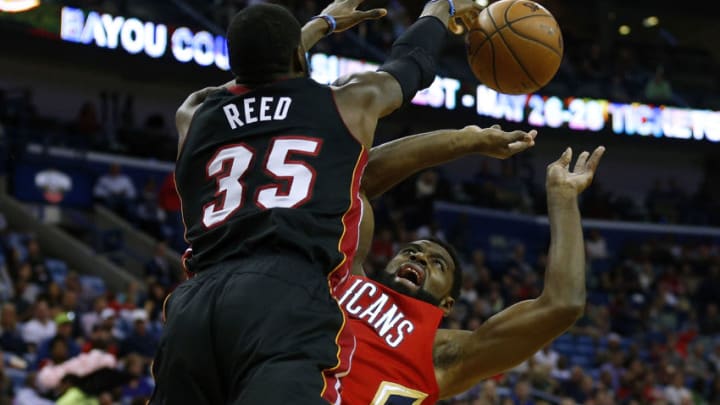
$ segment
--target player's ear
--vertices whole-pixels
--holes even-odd
[[[307,78],[310,75],[309,68],[308,54],[302,44],[300,44],[297,49],[293,57],[292,66],[294,72],[302,72]]]
[[[446,296],[446,297],[442,299],[439,305],[440,309],[443,310],[444,314],[445,317],[449,315],[452,310],[453,307],[455,302],[455,299],[450,296]]]

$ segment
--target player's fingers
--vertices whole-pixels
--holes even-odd
[[[560,157],[560,158],[554,163],[566,168],[569,167],[572,157],[573,151],[572,153],[572,148],[568,147],[563,153]]]
[[[512,155],[523,151],[533,146],[533,144],[523,141],[517,141],[509,144],[508,147],[509,150]]]
[[[585,171],[586,167],[586,163],[589,156],[589,154],[587,151],[583,151],[578,157],[573,170],[574,173],[581,173]]]
[[[530,139],[527,133],[526,132],[517,130],[518,131],[513,131],[509,133],[509,139],[508,137],[509,142],[527,141]]]
[[[462,23],[457,21],[455,18],[451,18],[448,22],[448,28],[450,32],[456,35],[461,35],[465,33],[466,32],[466,28]]]
[[[586,164],[586,170],[594,174],[600,162],[600,161],[606,150],[604,146],[598,146],[593,152]]]
[[[364,20],[379,19],[387,15],[387,10],[383,8],[374,9],[365,11],[355,11],[354,13],[357,18]]]
[[[492,129],[501,130],[502,130],[501,126],[499,124],[495,124],[491,126]]]

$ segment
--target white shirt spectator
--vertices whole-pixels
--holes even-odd
[[[93,329],[101,320],[101,315],[94,311],[92,312],[88,312],[82,315],[80,319],[82,327],[84,333],[87,337],[91,336]]]
[[[95,197],[102,198],[117,196],[123,196],[129,199],[134,199],[136,196],[136,190],[132,181],[128,176],[121,173],[116,174],[107,174],[100,177],[94,188],[93,192]]]
[[[53,337],[56,335],[56,325],[54,321],[49,319],[44,323],[36,319],[32,319],[23,325],[22,332],[22,338],[26,343],[39,345],[40,343]]]
[[[597,231],[593,231],[586,241],[586,252],[588,259],[592,260],[597,259],[604,259],[608,257],[607,245],[605,240]]]
[[[559,357],[559,354],[553,350],[549,347],[546,347],[541,350],[535,353],[534,358],[535,362],[540,365],[547,366],[551,370],[556,369]]]
[[[692,399],[692,395],[689,389],[683,386],[679,387],[672,385],[667,387],[666,387],[664,392],[666,400],[672,405],[681,405],[685,401]]]

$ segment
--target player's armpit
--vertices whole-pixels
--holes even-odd
[[[439,330],[436,336],[433,353],[435,364],[435,372],[440,392],[440,398],[447,398],[465,391],[484,379],[511,369],[534,354],[553,339],[564,332],[577,319],[578,313],[577,308],[570,308],[552,304],[540,298],[518,303],[495,315],[473,332],[456,330]]]
[[[346,125],[361,142],[369,149],[372,144],[378,119],[391,113],[402,105],[402,92],[398,83],[392,75],[384,72],[363,72],[342,80],[343,86],[334,87],[335,99],[341,116]]]
[[[471,125],[458,130],[447,129],[409,136],[382,144],[371,150],[367,167],[362,180],[362,187],[368,197],[373,198],[378,196],[415,173],[423,169],[436,166],[475,153],[490,157],[504,159],[521,152],[533,146],[536,134],[535,130],[528,132],[520,131],[504,132],[497,126],[482,128]]]

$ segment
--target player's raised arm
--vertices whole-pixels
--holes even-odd
[[[529,132],[519,131],[504,132],[496,125],[490,128],[482,128],[472,125],[459,130],[446,129],[406,137],[379,145],[371,150],[367,167],[362,180],[362,187],[367,197],[372,198],[378,196],[413,174],[423,169],[439,165],[470,154],[478,154],[501,159],[510,157],[533,146],[537,131],[533,130]]]
[[[548,166],[546,183],[551,236],[549,259],[543,292],[538,298],[517,303],[495,315],[474,331],[439,330],[436,337],[433,355],[437,380],[442,399],[465,391],[482,379],[498,374],[519,364],[569,328],[583,312],[586,298],[584,245],[577,197],[591,182],[604,151],[604,147],[598,147],[591,155],[586,152],[580,153],[573,171],[569,170],[573,151],[568,148],[558,160]]]
[[[450,17],[478,7],[472,0],[434,0],[427,3],[419,19],[412,25],[394,42],[390,55],[377,72],[365,72],[341,78],[337,81],[336,100],[342,116],[349,128],[356,129],[355,133],[366,146],[371,145],[378,118],[385,116],[412,100],[418,91],[429,86],[434,80],[437,61],[448,33],[448,21]]]

